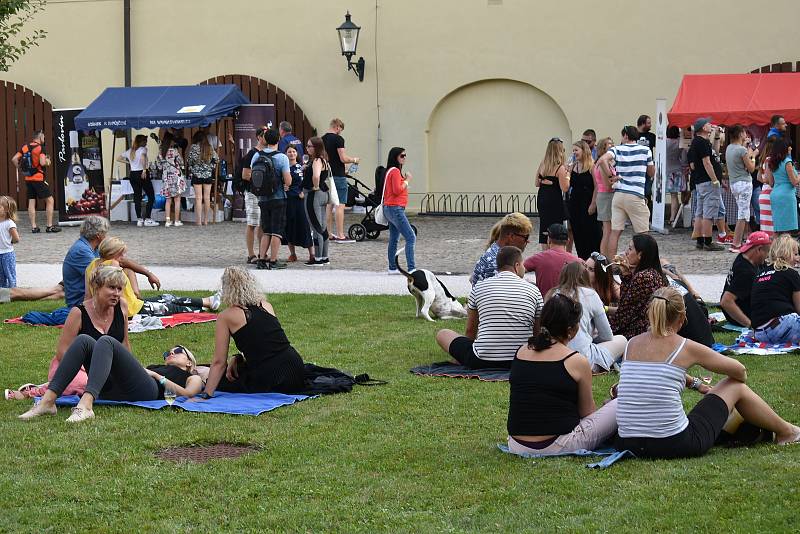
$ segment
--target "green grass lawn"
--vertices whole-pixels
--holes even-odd
[[[131,407],[96,407],[97,420],[74,426],[64,423],[69,411],[25,423],[15,418],[28,408],[28,402],[0,402],[0,531],[118,532],[313,531],[647,531],[797,531],[800,518],[800,447],[761,446],[748,449],[715,449],[702,459],[678,461],[627,460],[603,472],[585,469],[586,458],[528,460],[500,453],[495,444],[504,441],[509,384],[413,376],[407,370],[418,364],[446,359],[432,340],[437,327],[464,328],[463,321],[431,323],[415,319],[411,297],[387,297],[272,295],[271,300],[292,342],[305,360],[390,381],[387,386],[357,387],[352,393],[310,400],[256,417],[145,410]],[[59,330],[0,324],[0,387],[43,381]],[[745,357],[751,385],[786,418],[800,422],[800,363],[797,356]],[[179,342],[190,347],[202,362],[211,360],[213,323],[131,335],[132,348],[145,364],[157,363],[163,350]],[[204,464],[176,464],[157,460],[152,454],[163,447],[221,441],[253,443],[262,450],[234,460],[219,460]],[[0,306],[3,319],[49,305],[42,303],[17,303]],[[616,376],[596,377],[595,398],[601,403]],[[684,395],[690,408],[699,398],[693,391]]]

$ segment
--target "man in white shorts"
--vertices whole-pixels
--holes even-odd
[[[650,213],[645,198],[645,187],[646,177],[653,177],[655,169],[651,151],[649,147],[638,144],[639,132],[634,126],[626,126],[621,130],[622,143],[609,149],[599,160],[602,172],[609,177],[615,192],[612,200],[611,233],[608,245],[609,252],[613,255],[617,254],[619,239],[625,228],[626,221],[630,220],[634,233],[647,233],[650,228]],[[610,166],[615,166],[616,174],[612,175]]]

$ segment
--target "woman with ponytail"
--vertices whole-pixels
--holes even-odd
[[[579,353],[570,349],[568,344],[578,332],[582,313],[581,304],[562,294],[555,294],[544,306],[541,318],[541,328],[538,334],[530,338],[527,345],[520,347],[511,365],[510,380],[510,399],[508,419],[508,445],[511,452],[545,455],[571,452],[581,449],[594,449],[616,431],[616,399],[597,410],[592,396],[592,374],[590,362]]]
[[[800,442],[800,428],[779,417],[770,406],[746,385],[747,375],[744,365],[737,360],[724,356],[705,346],[677,335],[686,318],[686,310],[682,296],[673,288],[661,288],[654,293],[647,308],[650,330],[630,340],[623,358],[618,389],[617,421],[619,428],[616,449],[632,451],[637,457],[660,458],[694,457],[702,455],[711,448],[722,434],[731,415],[735,409],[745,422],[774,434],[776,443],[783,445]],[[727,376],[711,389],[685,372],[696,364],[712,372]],[[687,387],[705,395],[687,415],[684,411],[681,393]]]

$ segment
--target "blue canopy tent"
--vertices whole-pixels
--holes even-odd
[[[189,127],[206,126],[233,112],[239,106],[250,103],[237,86],[229,85],[168,86],[156,87],[114,87],[105,89],[88,107],[75,118],[76,128],[80,130],[159,128],[166,127],[182,128]]]
[[[85,131],[106,129],[119,130],[131,129],[188,128],[209,125],[224,117],[232,114],[237,108],[250,102],[235,84],[221,85],[168,86],[142,87],[111,87],[106,89],[83,111],[75,119],[76,129]],[[111,187],[110,173],[104,183],[106,191],[110,191]],[[111,211],[111,194],[106,195],[108,212]],[[216,201],[212,204],[216,211]]]

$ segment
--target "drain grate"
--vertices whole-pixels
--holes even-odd
[[[228,443],[217,443],[205,445],[177,447],[171,447],[157,451],[154,455],[160,459],[175,462],[186,462],[203,463],[217,459],[227,459],[236,458],[259,450],[257,446]]]

